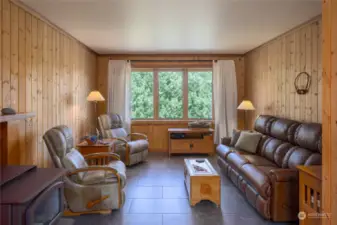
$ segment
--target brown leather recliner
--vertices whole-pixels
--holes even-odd
[[[262,134],[262,137],[259,143],[256,154],[251,154],[235,148],[230,145],[232,138],[223,138],[222,143],[217,147],[218,163],[221,169],[243,193],[250,204],[266,219],[277,221],[292,221],[297,220],[297,215],[299,211],[298,198],[298,174],[297,165],[321,165],[322,139],[322,131],[321,124],[313,123],[302,123],[286,119],[277,118],[272,116],[262,115],[256,119],[254,130]]]

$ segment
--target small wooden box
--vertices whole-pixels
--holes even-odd
[[[212,166],[207,159],[202,163],[197,163],[195,160],[197,159],[185,159],[184,168],[185,185],[188,192],[189,196],[190,205],[193,206],[202,200],[208,200],[214,202],[218,206],[220,206],[221,198],[221,182],[220,177]],[[207,169],[208,172],[199,172],[194,169],[193,165],[197,165]]]

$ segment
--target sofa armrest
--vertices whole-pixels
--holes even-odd
[[[295,169],[283,169],[278,169],[270,170],[269,175],[272,185],[271,215],[274,221],[282,222],[293,221],[298,219],[299,204],[298,197],[299,199],[298,176],[298,171]]]
[[[230,153],[235,152],[232,148],[226,145],[220,144],[219,144],[216,149],[216,152],[218,156],[225,160]]]
[[[270,171],[269,176],[270,177],[272,182],[291,182],[298,181],[298,170],[294,169],[274,169]]]
[[[222,137],[221,140],[221,144],[224,145],[230,146],[231,140],[233,138],[229,137]]]

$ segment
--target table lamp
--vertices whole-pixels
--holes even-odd
[[[247,118],[247,111],[251,111],[255,110],[255,109],[251,101],[247,100],[243,100],[240,105],[239,105],[237,109],[240,110],[244,110],[245,114],[245,127],[243,128],[248,129],[247,124],[248,119]]]
[[[97,112],[97,102],[101,101],[105,101],[104,97],[103,97],[99,91],[91,91],[87,98],[87,101],[90,101],[95,103],[95,115]]]

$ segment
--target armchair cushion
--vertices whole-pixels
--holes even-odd
[[[106,136],[106,138],[110,138],[123,137],[127,137],[128,134],[126,132],[124,128],[116,128],[114,129],[109,129],[105,130]]]
[[[123,127],[123,122],[121,116],[117,114],[105,114],[98,117],[99,128],[103,138],[121,137],[125,137],[128,135],[127,134]]]
[[[126,183],[126,169],[125,164],[121,161],[117,160],[119,161],[113,161],[108,164],[108,166],[117,170],[120,176],[121,182],[121,187],[125,187]]]
[[[117,183],[117,179],[115,174],[111,172],[107,172],[103,170],[95,170],[97,171],[93,171],[83,172],[85,173],[83,177],[80,181],[81,184],[87,185],[91,185],[109,183]],[[120,176],[121,188],[124,188],[126,184],[126,171],[125,164],[119,160],[115,160],[115,161],[110,162],[107,166],[116,170]]]
[[[99,184],[108,183],[106,179],[111,176],[115,176],[111,173],[108,173],[103,170],[98,170],[96,171],[91,171],[85,172],[85,174],[81,180],[80,181],[81,184],[84,185],[90,185]]]
[[[128,143],[130,149],[130,153],[133,154],[138,153],[144,151],[144,149],[148,149],[148,146],[149,144],[147,140],[138,140],[129,142]]]
[[[83,157],[80,152],[73,148],[69,153],[67,153],[63,159],[63,164],[66,169],[71,170],[83,168],[88,167],[88,165]],[[78,176],[79,180],[82,180],[84,176],[85,173],[83,172],[79,173],[78,172]]]

